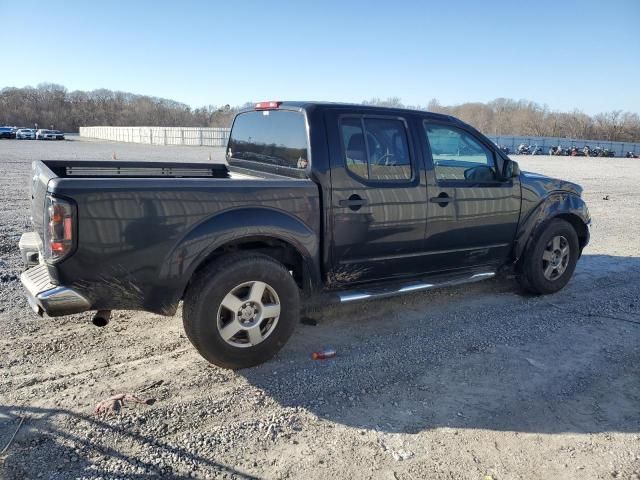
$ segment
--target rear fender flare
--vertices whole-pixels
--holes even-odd
[[[296,218],[285,212],[269,208],[241,208],[222,212],[200,223],[181,239],[165,258],[159,274],[160,282],[175,283],[181,294],[198,267],[210,257],[215,250],[227,244],[246,238],[259,237],[280,240],[294,247],[302,257],[306,268],[312,276],[312,282],[318,274],[319,265],[318,261],[319,251],[318,233]]]

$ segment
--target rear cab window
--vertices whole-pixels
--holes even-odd
[[[302,112],[282,109],[246,111],[237,115],[233,124],[227,148],[226,157],[230,165],[236,165],[242,167],[262,169],[276,173],[293,174],[299,177],[304,175],[308,168],[310,160],[306,118]]]

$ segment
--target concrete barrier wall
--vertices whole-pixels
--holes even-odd
[[[126,127],[104,126],[93,126],[91,127],[80,127],[79,133],[81,137],[101,139],[114,141],[160,145],[212,146],[225,147],[227,143],[230,128],[207,128],[185,127]]]
[[[210,146],[225,147],[229,136],[230,128],[167,127],[126,127],[104,126],[93,126],[91,127],[80,127],[80,136],[84,137],[124,142],[164,145]],[[488,136],[495,144],[507,146],[514,154],[519,144],[536,145],[542,148],[545,155],[552,145],[560,145],[566,148],[574,146],[581,149],[585,146],[606,148],[615,152],[616,156],[623,156],[630,151],[640,155],[640,143],[630,143],[577,139],[549,137],[511,136]]]

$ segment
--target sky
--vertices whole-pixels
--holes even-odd
[[[71,90],[112,89],[173,99],[195,107],[206,105],[240,105],[248,101],[273,100],[319,100],[359,102],[373,98],[399,97],[405,105],[424,106],[435,97],[445,106],[473,101],[486,102],[499,97],[531,100],[560,111],[578,109],[590,114],[618,109],[640,113],[640,0],[526,1],[507,0],[369,1],[328,0],[254,1],[72,1],[52,2],[0,0],[0,87],[35,85],[44,82],[59,83]]]

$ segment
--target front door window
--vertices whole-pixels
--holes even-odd
[[[455,181],[470,182],[489,182],[496,181],[498,177],[493,153],[467,133],[454,127],[425,123],[425,129],[431,149],[432,156],[436,178],[439,182]]]

